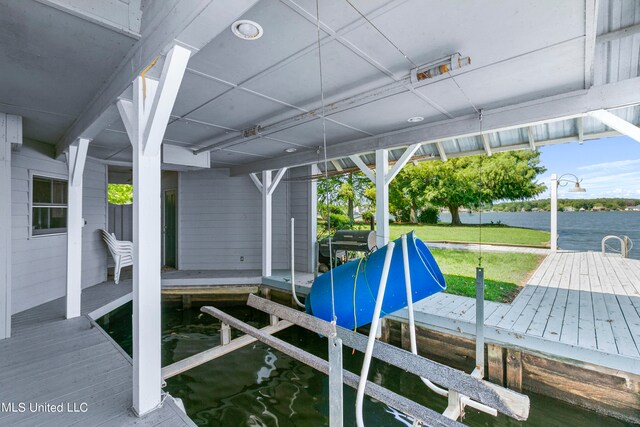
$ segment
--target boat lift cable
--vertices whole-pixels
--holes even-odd
[[[324,95],[323,74],[321,42],[321,35],[319,9],[319,0],[316,0],[316,21],[317,37],[318,59],[320,86],[321,110],[322,135],[323,141],[325,186],[326,184],[328,187],[328,169],[327,146],[326,121],[325,112],[326,112]],[[330,270],[329,270],[331,286],[331,291],[332,317],[334,325],[336,321],[334,280],[333,273],[333,257],[330,257]],[[327,228],[330,234],[331,226],[331,220],[330,197],[328,190],[326,193],[327,211]],[[329,239],[328,243],[329,247],[329,253],[332,254],[332,239]]]

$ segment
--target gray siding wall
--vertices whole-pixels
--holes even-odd
[[[101,237],[100,229],[107,229],[107,170],[105,165],[87,158],[83,176],[83,217],[86,223],[83,229],[82,254],[82,288],[89,287],[107,280],[107,258],[108,252],[106,246]]]
[[[118,205],[108,204],[108,232],[114,234],[118,240],[132,241],[133,239],[132,226],[133,204],[123,205]],[[115,264],[110,261],[110,265]]]
[[[26,140],[20,152],[12,153],[12,313],[16,313],[51,300],[64,296],[66,292],[66,235],[29,237],[30,219],[30,172],[43,175],[51,175],[63,178],[67,178],[67,167],[65,162],[54,160],[54,146]],[[87,223],[83,230],[83,251],[82,286],[87,287],[106,280],[106,250],[100,239],[98,229],[106,227],[106,166],[87,159],[84,176],[83,205],[83,215]]]
[[[316,218],[316,186],[315,182],[308,180],[293,180],[289,182],[290,206],[291,214],[295,219],[295,267],[296,271],[313,272],[314,257],[313,250],[316,238],[316,228],[315,224]],[[289,174],[290,178],[303,177],[309,177],[312,173],[312,166],[306,166],[290,169]]]
[[[184,270],[195,269],[261,269],[261,194],[248,176],[236,177],[228,177],[228,170],[211,170],[181,172],[178,201],[179,205],[179,268]],[[298,185],[283,180],[273,194],[273,269],[289,269],[290,239],[289,235],[292,200],[301,196],[303,191]],[[302,240],[296,244],[300,250],[306,246]],[[302,215],[303,206],[297,206],[297,212]],[[300,255],[300,264],[305,259],[306,255]],[[296,228],[303,227],[302,221]],[[244,256],[244,261],[240,261],[240,256]],[[289,190],[295,186],[295,191]]]

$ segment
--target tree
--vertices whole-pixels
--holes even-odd
[[[452,218],[452,225],[461,224],[459,213],[460,207],[475,208],[500,200],[512,200],[532,198],[544,191],[545,187],[536,181],[536,177],[546,169],[540,165],[539,152],[521,151],[502,152],[489,157],[483,156],[471,156],[451,159],[445,162],[427,161],[408,169],[406,173],[413,176],[410,185],[419,187],[415,191],[422,194],[422,199],[437,206],[449,208]]]
[[[361,206],[370,201],[367,190],[373,187],[373,183],[363,174],[359,172],[351,172],[320,179],[318,182],[318,192],[319,204],[318,208],[321,213],[327,212],[327,204],[334,206],[344,207],[351,222],[354,222],[354,214],[355,206]]]
[[[108,203],[111,204],[120,205],[131,204],[133,201],[133,190],[132,185],[128,184],[108,184]]]
[[[389,185],[389,209],[392,214],[403,221],[408,221],[411,223],[418,223],[418,212],[426,204],[425,195],[425,183],[416,167],[412,164],[407,164],[398,174]]]

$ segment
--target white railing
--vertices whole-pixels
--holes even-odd
[[[633,241],[627,236],[606,235],[602,240],[601,245],[602,255],[606,255],[607,249],[614,253],[620,254],[622,257],[627,258],[629,257],[629,252],[633,246]],[[620,245],[620,249],[617,249],[607,244],[607,240],[615,240],[619,241]]]

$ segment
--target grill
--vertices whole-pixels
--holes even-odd
[[[319,242],[319,249],[321,257],[328,261],[332,254],[330,253],[329,244],[331,241],[331,249],[333,252],[333,257],[340,257],[346,255],[346,251],[353,252],[370,252],[376,245],[376,238],[375,231],[365,230],[339,230],[331,237],[327,237]]]

